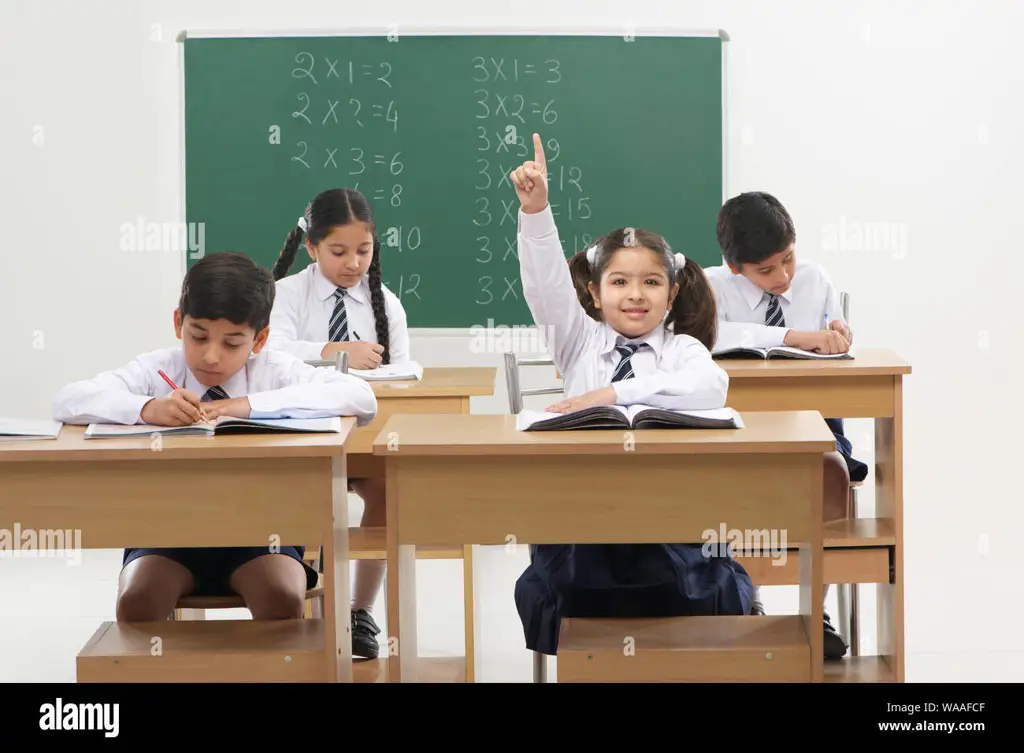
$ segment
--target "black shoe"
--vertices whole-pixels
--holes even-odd
[[[824,612],[824,638],[823,642],[824,652],[824,658],[833,660],[840,659],[846,654],[848,647],[843,639],[830,623],[830,619],[828,614]]]
[[[764,616],[766,614],[762,605],[760,602],[754,602],[751,607],[750,615],[755,616]]]
[[[376,637],[381,631],[369,613],[364,608],[351,612],[352,646],[353,656],[368,659],[377,659],[379,652],[379,644]]]

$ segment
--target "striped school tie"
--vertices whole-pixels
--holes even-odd
[[[343,342],[349,340],[347,312],[344,298],[346,294],[346,289],[338,287],[334,294],[336,302],[329,327],[329,342]]]
[[[201,402],[208,402],[216,400],[229,399],[229,396],[223,388],[219,386],[215,386],[208,389],[201,399]]]
[[[782,309],[777,296],[772,294],[768,294],[768,303],[765,321],[766,326],[770,326],[785,327],[785,321]]]
[[[621,359],[616,367],[612,377],[612,383],[632,378],[634,375],[630,359],[645,343],[633,344],[616,345],[615,350],[621,355]]]

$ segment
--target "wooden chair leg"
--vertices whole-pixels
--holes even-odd
[[[465,682],[470,683],[475,682],[475,653],[476,649],[475,622],[474,561],[472,545],[464,545],[463,550],[464,602],[465,656]]]

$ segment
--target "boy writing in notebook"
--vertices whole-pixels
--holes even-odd
[[[357,377],[307,365],[288,353],[264,351],[276,286],[270,274],[241,253],[221,252],[204,257],[186,273],[174,319],[175,334],[183,345],[142,354],[124,366],[66,386],[53,398],[54,419],[69,424],[105,423],[180,426],[225,415],[242,418],[306,418],[354,416],[361,427],[376,416],[377,404],[371,386]],[[125,549],[115,611],[118,621],[153,621],[166,619],[181,597],[192,594],[215,596],[239,594],[255,619],[301,619],[306,590],[315,586],[318,574],[303,562],[304,546],[273,546],[217,548]]]
[[[797,260],[794,223],[786,209],[774,196],[763,192],[748,192],[728,200],[719,211],[716,234],[726,264],[704,270],[716,295],[719,323],[715,352],[735,347],[769,347],[785,345],[824,354],[848,353],[854,336],[842,314],[838,296],[825,270],[813,261]],[[825,419],[836,438],[838,450],[825,457],[823,514],[826,521],[844,518],[846,511],[850,480],[864,480],[868,466],[852,457],[852,443],[845,437],[841,419]],[[849,647],[824,615],[825,658],[841,658]],[[755,594],[755,612],[763,613],[759,593]]]

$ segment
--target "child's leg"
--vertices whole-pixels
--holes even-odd
[[[233,569],[229,578],[229,587],[243,598],[254,620],[302,619],[304,611],[305,594],[310,582],[300,556],[293,556],[294,548],[282,547],[282,553],[269,553],[264,548],[251,550],[247,560]],[[246,559],[246,555],[239,553],[239,559]]]
[[[381,588],[386,569],[386,560],[360,559],[354,564],[354,585],[352,597],[352,626],[353,654],[358,657],[377,658],[379,648],[376,637],[381,631],[372,617],[372,610]],[[352,490],[361,497],[364,503],[364,509],[360,524],[364,527],[382,527],[386,525],[386,511],[385,480],[381,478],[365,478],[351,480]]]
[[[175,550],[131,549],[125,551],[125,564],[120,574],[116,608],[116,618],[118,622],[153,621],[165,620],[172,612],[181,597],[192,592],[195,586],[193,576],[188,567],[180,562]]]
[[[846,517],[850,483],[849,470],[845,459],[839,451],[830,453],[825,456],[823,502],[823,518],[826,523]],[[824,614],[824,649],[826,658],[840,658],[846,653],[847,647],[844,640],[831,624],[829,616]],[[823,590],[823,601],[827,599],[830,584],[825,584]]]

